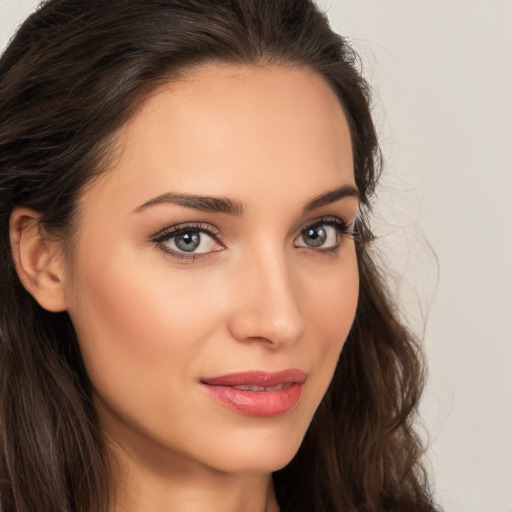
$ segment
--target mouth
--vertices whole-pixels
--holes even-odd
[[[231,386],[234,388],[240,390],[247,391],[260,392],[279,391],[288,387],[293,383],[283,383],[273,386],[266,387],[262,386],[252,385],[246,384],[248,385]]]
[[[245,372],[201,379],[201,384],[211,398],[218,403],[234,411],[245,415],[267,417],[283,414],[295,408],[300,400],[307,377],[305,372],[295,369],[290,369],[279,372],[271,373],[260,371]]]

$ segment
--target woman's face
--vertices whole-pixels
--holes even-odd
[[[92,384],[101,424],[110,440],[138,461],[207,467],[234,473],[270,472],[284,466],[293,457],[329,384],[355,314],[358,292],[358,275],[355,248],[350,233],[358,206],[348,125],[336,97],[324,80],[308,69],[208,65],[157,91],[122,129],[118,142],[119,157],[110,170],[86,189],[80,201],[76,248],[70,262],[71,274],[65,285],[66,300]]]

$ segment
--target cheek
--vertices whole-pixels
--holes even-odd
[[[359,280],[357,260],[355,249],[352,242],[344,253],[342,258],[331,267],[327,267],[320,273],[312,274],[305,280],[307,284],[302,292],[305,299],[307,314],[315,324],[317,329],[322,333],[320,337],[327,346],[336,346],[340,348],[346,337],[354,320],[357,306],[359,290]]]
[[[175,411],[179,410],[187,417],[195,417],[189,409],[190,405],[182,399],[189,392],[201,362],[201,351],[218,322],[219,314],[212,299],[216,286],[203,285],[200,292],[186,270],[172,274],[165,259],[160,266],[153,259],[149,262],[135,252],[123,251],[98,254],[81,263],[76,295],[70,314],[76,329],[84,362],[96,396],[100,414],[108,424],[112,423],[112,411],[128,425],[136,425],[138,429],[166,439],[161,430],[175,422]]]
[[[186,365],[194,352],[199,340],[205,338],[215,323],[215,310],[204,305],[213,303],[209,294],[215,293],[205,286],[200,293],[184,279],[176,281],[164,264],[160,267],[144,262],[143,258],[130,258],[128,250],[115,253],[96,253],[95,257],[82,262],[70,313],[75,326],[86,365],[92,380],[107,379],[113,382],[117,372],[121,380],[127,375],[139,375],[148,383],[158,380],[159,370],[168,375],[176,368],[168,368],[169,361],[174,362],[177,369]]]
[[[359,276],[355,250],[347,253],[342,263],[337,270],[333,269],[322,278],[318,277],[315,284],[311,283],[308,288],[309,293],[305,294],[307,298],[307,315],[311,320],[313,333],[311,347],[312,357],[316,357],[319,369],[316,373],[318,379],[315,384],[315,393],[321,398],[326,391],[333,375],[342,349],[353,323],[357,307],[359,291]]]

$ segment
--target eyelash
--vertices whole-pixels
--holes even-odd
[[[344,220],[338,217],[328,216],[315,220],[304,225],[299,230],[299,237],[303,235],[308,230],[317,228],[323,226],[330,226],[336,229],[338,238],[334,246],[325,248],[316,248],[304,246],[297,246],[299,247],[317,253],[319,252],[325,254],[333,254],[338,252],[342,242],[343,238],[347,237],[354,240],[354,223],[348,223]]]
[[[165,245],[166,242],[181,234],[189,232],[195,232],[206,233],[222,246],[222,234],[210,225],[201,223],[196,223],[192,224],[187,224],[176,226],[166,228],[158,233],[152,238],[152,242],[156,244],[157,247],[178,261],[186,263],[192,263],[207,258],[209,253],[187,253],[174,250]],[[216,252],[219,250],[215,250],[211,252]]]
[[[218,249],[203,253],[187,253],[174,250],[164,244],[182,233],[193,232],[205,233],[211,237],[224,248],[226,247],[222,244],[222,233],[208,224],[200,223],[195,223],[169,227],[164,229],[153,236],[151,240],[157,247],[178,261],[186,263],[192,263],[206,259],[211,254],[224,249]],[[296,239],[304,234],[307,230],[317,228],[323,226],[331,226],[337,230],[338,239],[334,246],[326,248],[318,248],[303,246],[295,246],[315,253],[332,254],[337,253],[344,237],[354,238],[353,227],[353,223],[350,224],[340,218],[330,216],[317,219],[302,226],[299,230],[299,234]]]

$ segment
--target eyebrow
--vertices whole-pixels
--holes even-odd
[[[188,208],[206,212],[219,213],[223,213],[240,216],[243,212],[243,207],[241,203],[222,197],[211,197],[198,195],[168,192],[147,201],[135,209],[135,212],[140,212],[151,206],[162,204],[174,204]]]
[[[355,186],[349,185],[344,185],[339,188],[320,195],[311,200],[304,208],[304,213],[308,212],[315,209],[332,203],[347,197],[354,197],[360,200],[360,194],[358,190]]]
[[[196,210],[214,213],[224,213],[238,216],[242,215],[244,208],[242,203],[223,197],[213,197],[190,194],[168,192],[149,200],[137,207],[134,212],[138,213],[152,206],[163,204],[174,204]],[[344,185],[339,188],[317,196],[307,203],[303,210],[306,213],[319,207],[327,205],[347,197],[351,197],[360,198],[360,194],[356,187],[349,185]]]

